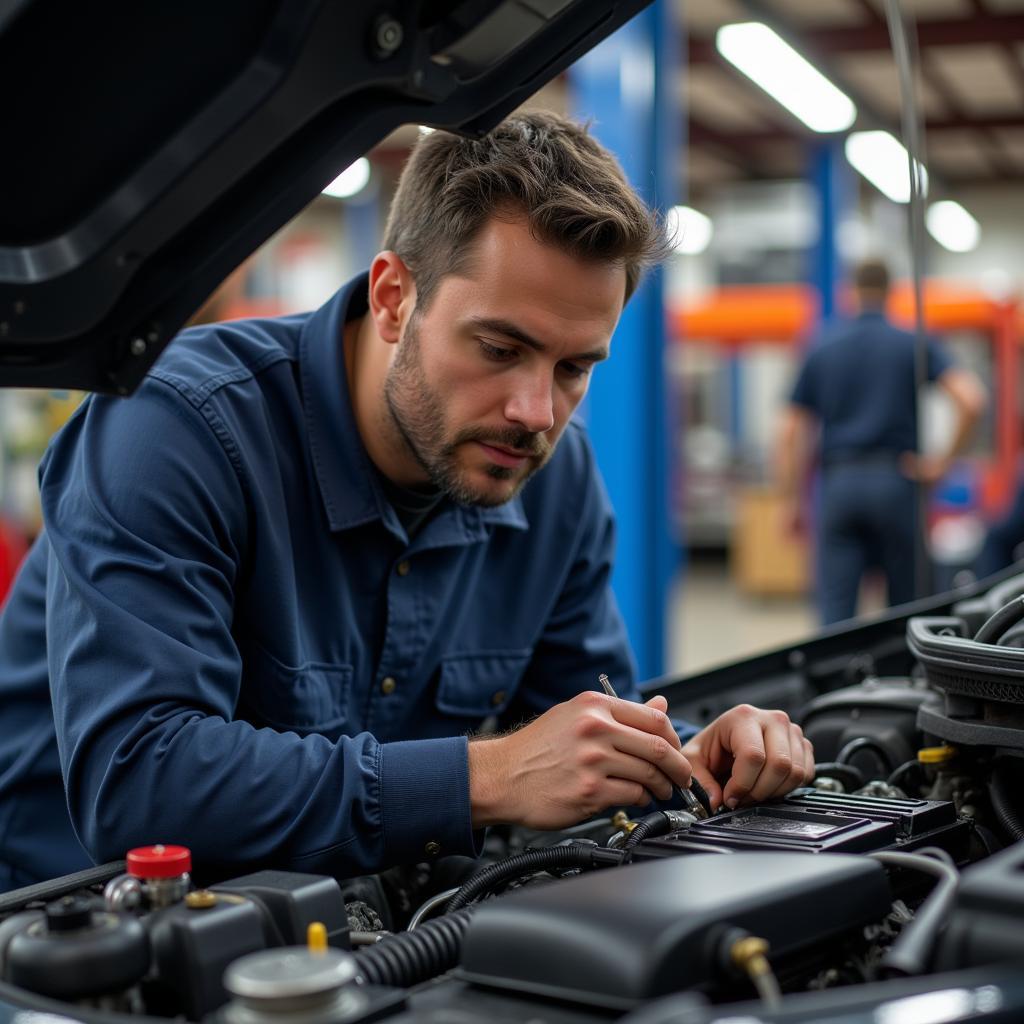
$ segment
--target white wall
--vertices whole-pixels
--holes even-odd
[[[1018,295],[1024,294],[1024,187],[998,186],[959,191],[954,197],[980,222],[982,233],[978,248],[972,252],[962,254],[950,253],[929,238],[928,268],[931,275],[975,284],[988,288],[995,293],[1011,289]]]

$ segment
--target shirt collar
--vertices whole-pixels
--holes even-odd
[[[310,453],[332,532],[347,529],[378,519],[402,541],[408,542],[405,531],[379,484],[371,461],[362,443],[350,401],[343,347],[344,323],[364,314],[368,307],[368,273],[362,273],[345,284],[337,293],[306,320],[300,338],[300,379],[310,444]],[[490,508],[453,506],[439,513],[416,539],[416,548],[469,543],[486,538],[490,525],[526,530],[529,525],[519,496],[502,505]]]

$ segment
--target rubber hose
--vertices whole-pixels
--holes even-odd
[[[405,988],[438,976],[454,967],[458,961],[464,935],[476,907],[471,907],[424,923],[413,932],[402,932],[356,952],[354,956],[358,966],[358,980],[363,984],[387,985]]]
[[[1015,598],[998,610],[979,628],[973,639],[977,642],[995,644],[1011,626],[1024,619],[1024,595]]]
[[[1021,791],[1015,784],[1020,773],[1013,771],[1013,767],[1004,760],[997,760],[991,777],[990,795],[993,811],[1004,830],[1014,842],[1024,839],[1024,823],[1019,812],[1012,802],[1011,793]]]
[[[663,812],[659,811],[647,815],[639,821],[628,835],[620,848],[624,850],[632,849],[644,840],[650,837],[667,833],[671,826],[671,822]]]
[[[883,767],[886,778],[897,766],[893,764],[889,751],[879,742],[869,737],[858,737],[845,744],[836,756],[836,763],[846,764],[853,755],[862,750],[869,750],[873,752]]]
[[[460,910],[489,892],[499,884],[536,871],[554,868],[585,868],[593,865],[592,847],[587,846],[565,845],[530,851],[513,856],[483,869],[467,881],[448,903],[447,914]]]
[[[867,855],[885,864],[922,871],[939,879],[938,883],[918,909],[912,921],[906,924],[894,942],[881,958],[879,966],[887,972],[903,976],[913,976],[925,973],[937,937],[947,918],[958,888],[959,877],[955,867],[919,852],[913,853],[882,851]]]
[[[903,789],[903,775],[909,775],[912,771],[925,772],[919,760],[914,757],[912,760],[903,762],[886,780],[886,785],[896,785]],[[913,794],[908,794],[908,796],[913,796]]]
[[[828,777],[833,778],[842,783],[848,793],[864,786],[866,781],[864,774],[860,769],[853,765],[832,761],[834,762],[820,762],[815,765],[815,777]]]

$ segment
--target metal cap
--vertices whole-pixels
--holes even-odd
[[[357,972],[356,962],[353,956],[340,950],[329,948],[322,952],[312,953],[304,947],[287,947],[251,953],[233,962],[224,973],[224,986],[233,996],[248,1002],[286,1000],[326,994],[339,990],[353,981]]]

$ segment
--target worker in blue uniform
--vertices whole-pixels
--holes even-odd
[[[351,876],[446,854],[475,854],[484,827],[501,821],[554,830],[611,807],[667,798],[695,772],[717,805],[779,796],[812,777],[814,751],[785,713],[737,706],[703,729],[670,723],[662,696],[641,704],[626,634],[610,588],[614,521],[584,428],[573,416],[644,266],[664,252],[663,230],[627,184],[613,158],[580,127],[552,114],[515,116],[476,142],[437,132],[417,143],[392,203],[383,253],[313,314],[199,326],[181,333],[129,401],[92,396],[45,453],[40,476],[45,531],[28,557],[0,622],[0,888],[21,884],[123,855],[129,846],[160,841],[186,844],[197,861],[233,869],[258,863]],[[609,675],[622,699],[598,692],[601,672]]]
[[[1020,560],[1024,552],[1024,479],[1020,479],[1008,508],[1002,515],[988,526],[983,544],[975,559],[972,569],[977,578],[981,579],[999,572]]]
[[[854,617],[862,575],[869,568],[879,568],[885,576],[889,606],[911,601],[915,595],[915,540],[918,530],[918,484],[931,485],[941,479],[964,448],[985,406],[985,391],[974,373],[954,365],[937,340],[926,339],[926,377],[950,397],[955,420],[948,449],[940,455],[921,455],[918,450],[918,408],[915,366],[915,336],[890,324],[884,311],[889,289],[888,267],[874,258],[857,266],[854,279],[858,313],[854,318],[835,327],[812,344],[801,367],[779,430],[777,461],[788,522],[796,529],[802,528],[803,489],[813,457],[816,433],[820,472],[820,502],[816,516],[816,580],[819,609],[823,625]]]

